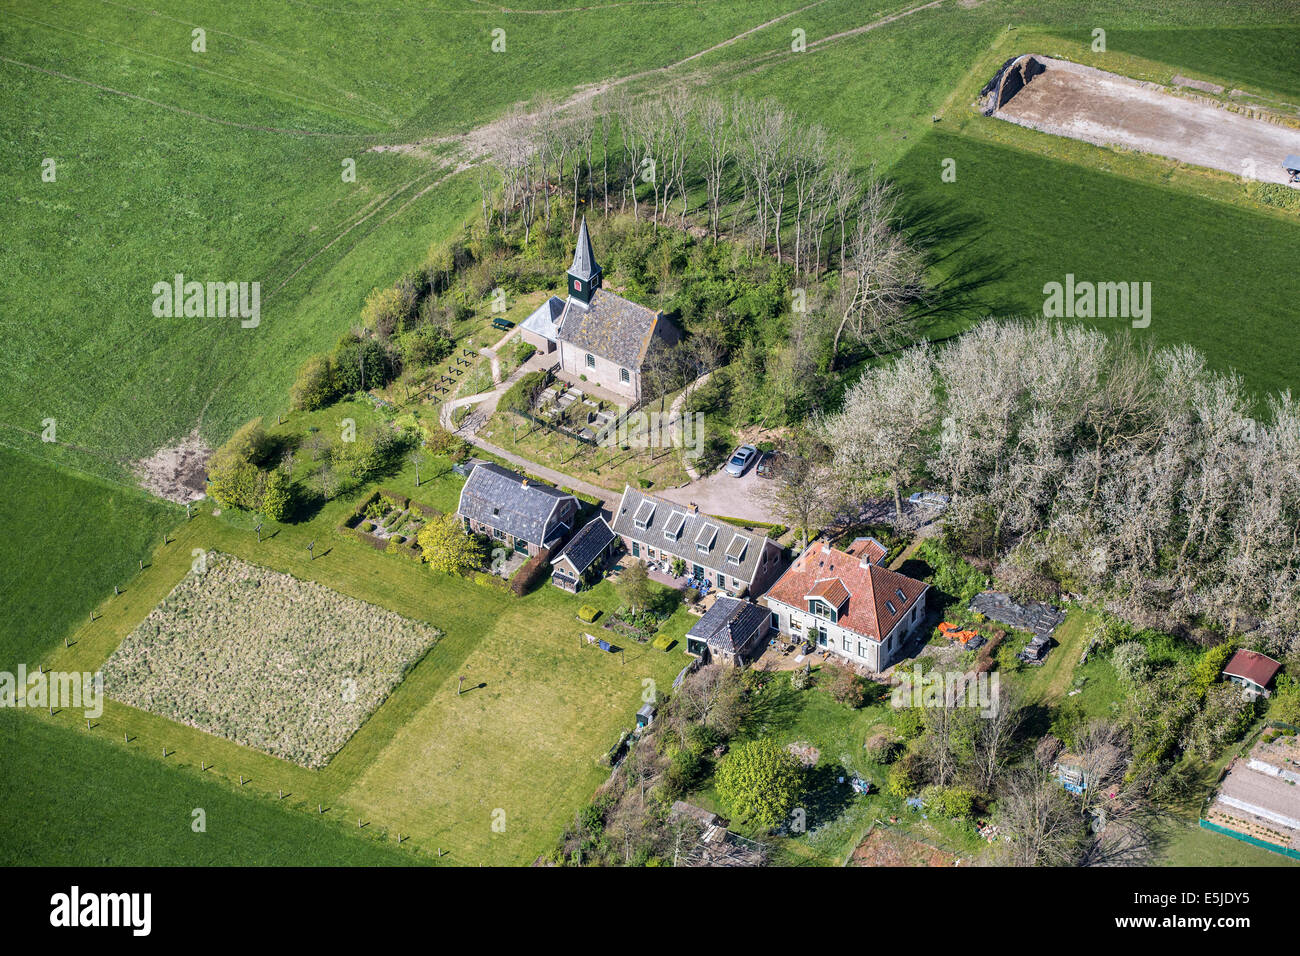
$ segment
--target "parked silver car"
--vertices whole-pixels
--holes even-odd
[[[752,463],[757,455],[757,449],[751,445],[741,445],[733,454],[725,466],[725,471],[735,477],[741,477]]]

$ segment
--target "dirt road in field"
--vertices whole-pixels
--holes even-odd
[[[1036,57],[1046,68],[991,115],[1023,126],[1100,145],[1115,145],[1273,183],[1286,183],[1282,161],[1288,154],[1300,154],[1300,130],[1248,117],[1202,101],[1168,93],[1146,83],[1070,62],[1046,57]]]

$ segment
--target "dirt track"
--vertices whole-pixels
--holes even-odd
[[[1269,182],[1286,183],[1282,161],[1287,154],[1300,154],[1300,131],[1248,117],[1202,102],[1164,92],[1148,84],[1081,65],[1045,57],[1035,57],[1048,68],[1030,82],[992,115],[1049,133],[1103,145],[1116,145]]]

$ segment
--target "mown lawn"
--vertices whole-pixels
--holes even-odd
[[[1073,688],[1074,675],[1078,669],[1092,615],[1076,608],[1071,608],[1053,636],[1056,646],[1051,649],[1045,662],[1040,666],[1023,665],[1015,680],[1027,703],[1059,704]]]

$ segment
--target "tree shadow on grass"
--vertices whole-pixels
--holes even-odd
[[[839,765],[823,764],[809,769],[805,776],[806,789],[802,804],[807,814],[807,824],[810,829],[822,826],[838,818],[854,801],[854,792],[848,783],[849,772]]]
[[[796,719],[805,707],[804,694],[808,692],[794,690],[786,680],[775,680],[753,699],[753,703],[742,723],[741,730],[747,735],[758,735],[765,727],[787,725]]]

